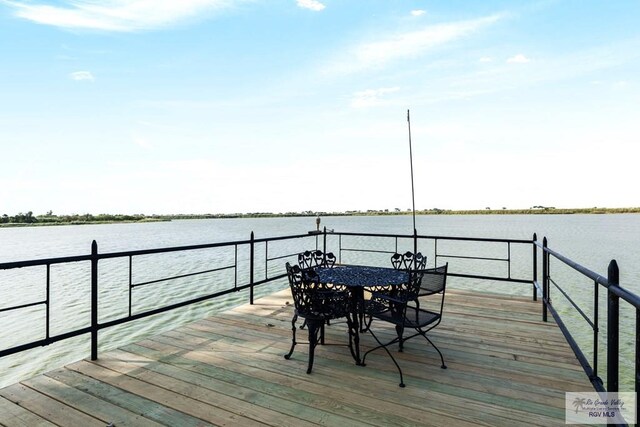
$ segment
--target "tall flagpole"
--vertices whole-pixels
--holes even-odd
[[[410,159],[411,180],[412,196],[413,225],[414,243],[414,254],[417,253],[417,234],[416,223],[415,202],[414,179],[413,167],[412,150],[411,136],[410,117],[410,112],[411,111],[407,110],[408,132],[409,139]]]

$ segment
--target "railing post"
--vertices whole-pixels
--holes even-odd
[[[326,226],[324,226],[323,231],[323,258],[327,257],[326,256],[327,250],[327,231]]]
[[[416,254],[417,254],[417,231],[415,227],[413,231],[414,245],[414,249],[413,253]]]
[[[97,243],[94,239],[91,246],[91,360],[97,360],[98,356],[98,250]]]
[[[549,257],[547,251],[547,239],[545,236],[543,239],[543,248],[542,273],[542,289],[543,297],[542,295],[543,303],[543,321],[547,323],[548,313],[547,305],[548,299],[548,265]]]
[[[254,232],[252,231],[250,235],[250,273],[249,271],[250,276],[249,281],[250,279],[250,304],[253,305],[254,303],[254,271],[255,251]]]
[[[549,254],[547,251],[547,239],[545,236],[542,240],[542,321],[545,322],[547,321],[547,305],[549,302]]]
[[[612,292],[610,288],[618,287],[619,283],[619,269],[616,261],[612,260],[609,265],[608,270],[608,305],[607,328],[607,392],[618,392],[619,368],[619,297]]]
[[[594,341],[593,350],[593,378],[601,381],[598,375],[598,360],[599,338],[599,283],[596,281],[594,281],[594,305],[593,324],[594,322],[593,331],[593,343]]]
[[[640,393],[640,309],[636,308],[636,314],[635,349],[635,390],[636,394]],[[636,397],[636,414],[640,414],[640,401]]]
[[[532,288],[533,294],[533,301],[537,301],[537,290],[536,286],[537,278],[537,248],[536,244],[537,240],[537,235],[535,232],[533,235],[532,252],[533,252],[532,265],[532,274],[533,290]]]

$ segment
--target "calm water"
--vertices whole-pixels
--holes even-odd
[[[315,218],[252,219],[189,220],[155,223],[19,228],[0,228],[0,262],[89,254],[92,240],[97,240],[100,253],[248,239],[252,230],[257,238],[304,233],[315,228]],[[540,239],[547,235],[550,247],[605,277],[609,261],[615,258],[620,266],[621,285],[640,294],[640,215],[529,215],[417,216],[417,232],[426,235],[530,239],[535,231]],[[51,269],[52,335],[89,325],[89,263],[76,263]],[[247,302],[248,294],[242,291],[221,300],[182,309],[104,331],[100,335],[101,351],[166,330],[224,308]],[[87,335],[47,347],[0,359],[0,387],[90,355]],[[134,260],[133,281],[138,283],[201,270],[234,262],[233,249],[138,257]],[[227,286],[235,279],[230,271],[134,289],[132,309],[137,312]],[[100,321],[126,316],[128,308],[128,259],[118,259],[100,262]],[[37,301],[44,298],[44,268],[30,268],[0,273],[0,308],[15,304]],[[0,313],[0,349],[43,337],[44,311],[38,307],[15,313]],[[411,216],[323,217],[322,226],[338,231],[410,234],[413,227]],[[592,284],[557,263],[551,265],[551,277],[568,290],[589,316],[593,313]],[[591,333],[585,322],[578,317],[556,290],[553,302],[590,358]],[[532,294],[529,286],[467,280],[452,280],[449,286],[528,295]],[[464,246],[440,241],[437,252],[475,255],[479,253],[504,256],[505,248],[492,245]],[[515,265],[511,276],[530,279],[531,273],[531,246],[511,248]],[[504,274],[504,268],[487,263],[448,259],[451,270],[462,272],[469,268],[488,274]],[[269,258],[308,249],[313,242],[308,240],[270,244]],[[626,386],[631,384],[632,339],[630,335],[621,341],[624,372],[620,382]],[[264,255],[259,255],[256,278],[282,272],[281,262],[271,262],[264,268]],[[344,253],[342,262],[383,263],[387,260],[359,253]],[[362,247],[381,244],[385,250],[393,249],[389,242],[373,242],[355,238],[344,238],[342,247]],[[420,249],[433,262],[433,244],[425,243]],[[258,296],[287,285],[281,282],[257,291]],[[631,325],[634,313],[623,305],[622,317]],[[247,265],[248,254],[241,250],[238,254],[239,266]],[[600,297],[600,314],[606,316],[605,298]],[[246,283],[246,271],[238,276],[238,284]],[[337,239],[330,236],[328,244],[337,249]],[[606,369],[601,365],[599,374],[604,375]],[[400,250],[410,249],[402,242]]]

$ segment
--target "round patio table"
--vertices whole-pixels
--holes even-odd
[[[347,287],[350,291],[352,323],[353,327],[349,327],[349,346],[353,357],[358,365],[361,365],[359,343],[359,332],[361,331],[364,312],[364,289],[372,290],[384,287],[393,287],[405,284],[409,281],[409,273],[405,270],[399,270],[391,268],[353,265],[339,265],[332,267],[318,267],[314,268],[320,282],[336,285],[341,285]],[[355,320],[359,318],[359,322]]]

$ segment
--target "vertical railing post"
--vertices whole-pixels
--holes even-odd
[[[413,253],[416,254],[418,253],[417,246],[417,232],[416,228],[414,228],[413,233],[414,246],[414,250]]]
[[[250,304],[253,305],[254,303],[254,271],[255,251],[254,232],[252,231],[250,235],[250,269],[249,273],[250,277]]]
[[[533,301],[537,301],[537,290],[536,286],[537,278],[537,245],[536,247],[537,239],[537,234],[535,233],[533,234],[532,255],[533,255],[532,262],[532,276],[533,290],[532,288],[533,296]]]
[[[640,309],[636,308],[636,314],[635,347],[635,390],[637,396],[640,391]],[[640,414],[640,400],[636,398],[636,414]]]
[[[91,246],[91,360],[97,360],[98,356],[98,250],[97,243],[94,239]]]
[[[593,343],[594,341],[593,350],[593,377],[598,379],[598,360],[599,338],[599,283],[596,281],[594,281],[594,303],[593,326]]]
[[[618,392],[619,362],[619,296],[615,295],[611,290],[618,287],[619,283],[619,272],[617,262],[613,259],[608,266],[608,304],[607,327],[607,392]]]
[[[323,229],[323,258],[326,258],[327,248],[327,232],[326,225]]]
[[[547,306],[548,298],[548,267],[549,257],[547,251],[547,239],[545,236],[543,239],[543,249],[542,256],[543,254],[542,267],[542,277],[543,307],[543,321],[547,323],[548,315],[548,310]]]

